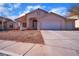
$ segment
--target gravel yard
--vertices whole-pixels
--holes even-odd
[[[24,31],[6,31],[0,32],[0,40],[9,40],[22,42],[31,43],[35,43],[36,45],[36,43],[40,44],[44,44],[44,42],[41,34],[40,31],[34,30],[28,30]]]

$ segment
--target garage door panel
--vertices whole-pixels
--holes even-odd
[[[60,29],[60,23],[58,22],[42,22],[41,27],[43,29]]]

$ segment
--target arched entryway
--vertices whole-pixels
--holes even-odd
[[[37,28],[37,19],[35,18],[30,18],[30,24],[31,22],[30,26],[31,24],[31,29],[32,29],[36,30]]]
[[[37,20],[34,19],[32,22],[32,27],[33,29],[37,29]]]

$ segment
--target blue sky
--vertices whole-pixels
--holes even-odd
[[[39,8],[43,9],[47,11],[56,13],[60,15],[64,16],[69,13],[68,10],[70,7],[74,5],[74,3],[0,3],[0,16],[8,17],[9,18],[14,19],[23,15],[30,12],[31,11],[36,9]]]

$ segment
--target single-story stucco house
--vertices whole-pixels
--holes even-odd
[[[15,28],[14,24],[15,26],[15,22],[8,18],[2,17],[0,15],[0,30],[11,30]]]
[[[54,13],[50,12],[48,12],[44,10],[38,8],[38,9],[32,11],[20,17],[15,20],[19,25],[18,24],[19,27],[17,28],[24,29],[31,29],[44,30],[70,30],[75,29],[75,20],[77,19],[69,19]]]

